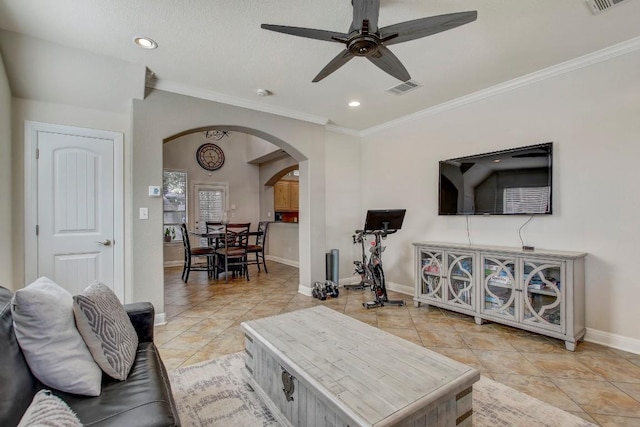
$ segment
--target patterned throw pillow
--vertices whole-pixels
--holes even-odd
[[[36,394],[27,410],[23,415],[17,427],[39,427],[46,426],[69,427],[83,427],[81,423],[74,412],[69,408],[67,404],[48,390],[41,390]]]
[[[118,380],[126,380],[135,358],[138,344],[138,338],[135,330],[123,306],[110,288],[103,284],[96,281],[91,284],[80,294],[73,297],[74,302],[73,309],[75,315],[77,327],[95,360],[105,373]]]
[[[15,292],[12,301],[12,316],[17,339],[32,373],[45,385],[58,390],[81,395],[98,396],[101,392],[102,371],[96,363],[82,337],[76,328],[73,309],[73,297],[69,292],[48,278],[42,277],[29,285]]]

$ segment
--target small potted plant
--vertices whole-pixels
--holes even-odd
[[[168,227],[165,229],[164,236],[164,241],[166,242],[170,242],[175,239],[175,228],[173,227]]]

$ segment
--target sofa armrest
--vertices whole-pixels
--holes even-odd
[[[153,342],[154,334],[154,323],[155,313],[153,305],[148,302],[125,304],[124,307],[138,335],[139,342]]]

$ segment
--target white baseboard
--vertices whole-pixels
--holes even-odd
[[[154,324],[155,325],[165,325],[166,323],[166,317],[165,313],[159,313],[155,315]]]
[[[352,276],[350,277],[344,278],[340,278],[339,281],[339,285],[345,286],[343,285],[359,284],[361,279],[360,276]]]
[[[312,297],[312,288],[306,286],[301,284],[299,284],[298,292],[306,296],[311,297]]]
[[[183,266],[184,262],[185,261],[167,261],[162,265],[165,267],[174,267]]]
[[[412,286],[408,286],[400,284],[393,282],[386,282],[386,286],[387,290],[389,290],[407,295],[412,296],[414,295],[414,287]]]
[[[299,261],[288,260],[271,255],[267,255],[264,257],[268,260],[269,260],[283,264],[294,267],[299,268]]]
[[[640,340],[606,332],[588,328],[584,339],[586,341],[625,351],[636,354],[640,354]]]
[[[408,286],[393,282],[386,282],[386,286],[387,290],[389,290],[411,296],[415,295],[414,294],[414,290],[413,286]],[[343,278],[339,279],[339,284],[343,286],[345,285],[358,284],[361,280],[359,276],[351,276],[353,277]]]
[[[584,340],[590,342],[625,351],[636,354],[640,354],[640,340],[589,328],[587,330]],[[411,296],[415,295],[413,286],[408,286],[392,282],[386,282],[387,289]]]

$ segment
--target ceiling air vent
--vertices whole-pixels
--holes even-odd
[[[400,95],[406,93],[419,87],[423,86],[417,82],[412,80],[408,80],[408,81],[387,89],[387,91]]]
[[[626,2],[630,0],[586,0],[593,14],[598,14],[607,10],[613,7]]]

